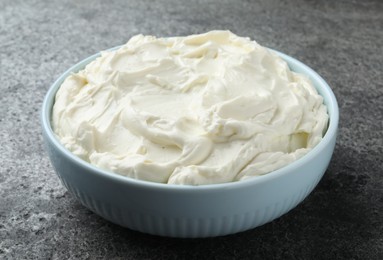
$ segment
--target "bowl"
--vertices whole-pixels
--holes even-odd
[[[175,185],[156,183],[138,180],[123,176],[100,169],[79,158],[74,155],[62,145],[53,132],[51,122],[52,109],[55,99],[55,94],[66,77],[73,72],[77,72],[101,55],[99,53],[87,58],[72,67],[59,77],[50,88],[44,100],[42,108],[42,127],[44,141],[52,164],[63,185],[86,207],[95,213],[112,222],[130,229],[154,235],[189,238],[222,236],[251,229],[271,221],[283,215],[298,205],[314,189],[326,170],[332,156],[336,140],[339,115],[339,111],[336,99],[328,84],[313,70],[299,61],[278,51],[273,51],[287,62],[291,70],[304,74],[310,78],[318,92],[322,95],[329,114],[329,123],[328,128],[321,142],[303,157],[284,167],[262,176],[258,176],[245,181],[199,186]]]

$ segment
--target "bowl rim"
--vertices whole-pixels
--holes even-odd
[[[74,163],[81,167],[110,181],[119,182],[139,188],[155,188],[160,190],[184,192],[215,190],[241,189],[276,179],[280,176],[288,174],[311,160],[324,150],[331,142],[333,137],[337,135],[337,131],[339,119],[339,109],[337,100],[332,90],[325,80],[316,72],[308,66],[300,61],[288,55],[270,48],[266,48],[280,57],[290,66],[300,67],[304,72],[303,74],[309,77],[312,82],[317,82],[314,86],[323,98],[326,106],[329,119],[327,130],[321,141],[309,152],[297,160],[283,167],[266,174],[253,177],[243,181],[239,181],[223,183],[198,185],[184,185],[160,183],[136,179],[99,168],[76,156],[61,144],[54,132],[51,123],[51,117],[56,93],[61,86],[62,82],[71,74],[79,71],[92,61],[99,57],[104,52],[113,51],[123,46],[117,46],[92,55],[84,59],[72,66],[59,76],[49,88],[43,100],[41,112],[41,118],[42,130],[51,144],[65,156]]]

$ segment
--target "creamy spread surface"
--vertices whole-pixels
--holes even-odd
[[[158,38],[152,36],[136,35],[118,50],[102,52],[101,56],[86,66],[84,70],[69,76],[63,83],[56,95],[52,119],[54,131],[64,146],[79,157],[100,168],[137,179],[163,183],[197,185],[222,183],[248,179],[253,176],[266,174],[299,159],[320,142],[327,126],[328,116],[323,99],[305,76],[292,72],[285,61],[272,52],[247,38],[240,37],[228,31],[212,31],[207,33],[182,37]]]

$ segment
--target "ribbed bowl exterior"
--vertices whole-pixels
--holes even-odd
[[[48,93],[44,102],[42,114],[43,134],[49,156],[57,174],[65,187],[85,206],[97,214],[114,223],[131,229],[150,234],[173,237],[186,237],[190,238],[220,236],[244,231],[262,225],[275,219],[288,212],[302,201],[315,187],[323,175],[330,161],[335,145],[338,120],[338,109],[336,100],[328,86],[319,75],[295,59],[277,52],[281,56],[286,60],[294,71],[304,73],[310,77],[319,91],[322,95],[328,108],[330,117],[330,125],[322,142],[304,157],[289,165],[272,173],[245,181],[235,183],[199,186],[198,187],[157,184],[131,179],[98,169],[76,157],[64,148],[54,135],[50,123],[51,111],[56,91],[69,73],[78,71],[98,55],[92,56],[76,65],[63,74],[53,85]]]
[[[181,217],[164,216],[148,214],[147,212],[135,212],[134,209],[130,210],[125,210],[119,207],[111,207],[109,202],[94,200],[92,196],[73,189],[66,185],[69,191],[76,196],[83,205],[97,214],[114,223],[134,230],[149,234],[173,237],[190,238],[219,236],[232,234],[251,229],[269,222],[288,212],[302,201],[313,189],[313,184],[279,203],[274,204],[261,209],[257,209],[239,214],[233,213],[227,216],[211,217],[204,216],[199,218]]]

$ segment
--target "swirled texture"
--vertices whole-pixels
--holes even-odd
[[[138,179],[162,183],[198,185],[231,182],[269,173],[288,164],[304,155],[320,142],[327,126],[328,116],[323,100],[307,78],[291,71],[285,62],[275,54],[250,39],[239,37],[228,31],[212,31],[204,34],[182,37],[160,38],[138,35],[130,39],[128,43],[117,50],[105,52],[83,70],[68,77],[57,92],[52,118],[54,130],[63,145],[76,155],[96,166],[116,173]]]

